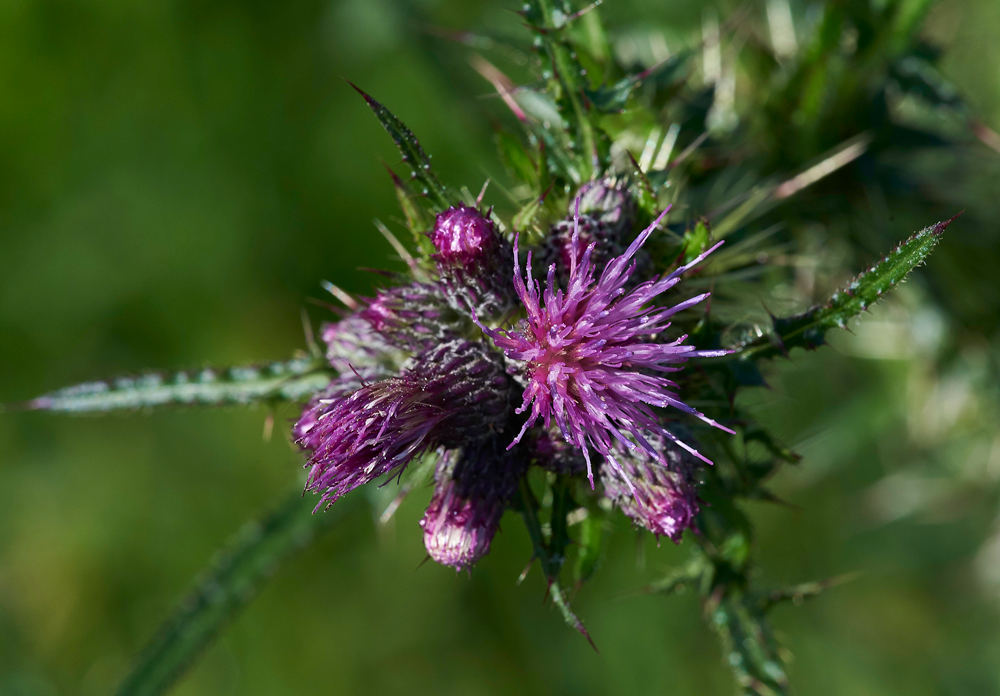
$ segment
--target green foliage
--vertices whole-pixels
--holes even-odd
[[[124,377],[109,381],[90,382],[61,389],[14,407],[19,408],[79,414],[137,410],[173,406],[240,406],[302,400],[326,386],[333,375],[322,358],[298,358],[285,362],[276,362],[261,366],[246,366],[215,369],[206,367],[196,371],[183,371],[169,374],[150,373],[134,377]]]
[[[732,357],[738,360],[758,360],[784,354],[796,347],[814,349],[824,343],[826,331],[835,328],[846,328],[848,321],[873,305],[906,277],[908,273],[924,262],[953,218],[928,227],[913,235],[871,268],[857,276],[847,287],[833,294],[828,302],[791,317],[775,318],[772,332],[737,346]]]
[[[140,655],[131,672],[118,689],[117,696],[156,696],[167,691],[220,632],[252,599],[287,557],[308,545],[317,535],[331,528],[357,505],[359,499],[353,495],[325,514],[315,514],[313,502],[296,492],[279,508],[259,521],[248,523],[234,541],[224,549],[198,580],[194,589],[181,603]]]
[[[430,159],[410,129],[384,106],[352,83],[351,86],[363,97],[378,119],[398,147],[403,161],[410,169],[412,178],[421,187],[420,194],[425,196],[432,210],[436,212],[462,201],[439,181],[432,170]],[[397,185],[397,192],[402,187]]]

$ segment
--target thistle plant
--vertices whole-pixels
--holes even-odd
[[[750,185],[732,175],[739,162],[718,166],[735,142],[724,83],[698,87],[699,51],[720,51],[720,27],[700,45],[640,69],[610,56],[597,9],[530,0],[521,12],[530,39],[512,41],[494,60],[516,53],[533,69],[520,86],[484,55],[472,62],[493,83],[508,111],[494,113],[507,182],[442,182],[416,136],[387,106],[355,87],[400,150],[402,173],[390,172],[404,218],[397,234],[379,223],[403,264],[368,298],[325,284],[335,300],[303,355],[265,366],[147,375],[69,387],[23,403],[23,408],[73,413],[133,410],[180,405],[293,404],[292,440],[303,453],[305,501],[287,502],[208,573],[222,600],[201,586],[144,653],[119,693],[148,694],[164,691],[252,593],[275,562],[345,513],[359,487],[392,486],[398,495],[381,517],[389,518],[412,490],[428,486],[433,491],[419,528],[429,560],[470,574],[501,538],[500,525],[524,524],[551,600],[567,624],[598,644],[570,603],[569,586],[580,589],[598,568],[605,520],[619,514],[660,540],[689,547],[691,559],[648,590],[668,593],[685,584],[696,589],[707,624],[716,634],[742,694],[788,694],[787,658],[768,625],[768,609],[786,599],[816,594],[831,582],[809,578],[793,587],[757,587],[753,528],[742,506],[748,500],[776,501],[766,482],[783,466],[801,459],[738,405],[740,391],[763,387],[771,363],[823,345],[827,331],[842,329],[887,295],[926,259],[952,220],[929,224],[820,303],[775,317],[750,300],[772,290],[765,277],[785,271],[772,260],[795,239],[777,237],[761,223],[791,209],[802,191],[851,164],[873,140],[866,130],[839,133],[814,160],[787,172],[785,142],[767,152]],[[484,202],[499,189],[496,205]]]

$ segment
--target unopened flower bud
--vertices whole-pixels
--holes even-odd
[[[680,448],[659,436],[648,434],[650,443],[656,447],[664,460],[658,461],[639,447],[614,458],[615,465],[608,460],[602,465],[601,472],[605,497],[609,499],[637,524],[659,536],[665,536],[678,544],[684,530],[690,527],[699,509],[694,474],[697,467],[691,456]]]
[[[496,316],[511,306],[513,298],[505,268],[511,253],[510,247],[495,231],[493,222],[481,214],[475,207],[457,206],[441,212],[437,217],[430,238],[437,252],[434,257],[449,302],[457,309],[464,312],[474,312],[479,316]]]
[[[435,476],[435,488],[431,502],[420,523],[424,533],[424,542],[429,556],[437,562],[461,570],[472,566],[489,551],[491,541],[499,526],[500,520],[524,472],[524,459],[519,452],[507,452],[504,440],[494,437],[481,443],[464,448],[459,455],[450,451],[440,459]]]
[[[358,315],[380,335],[382,341],[402,350],[417,351],[436,345],[450,337],[452,328],[457,318],[438,288],[430,284],[414,283],[409,285],[397,286],[381,290]]]
[[[539,251],[539,260],[547,267],[554,263],[556,267],[556,278],[564,283],[568,277],[572,254],[576,254],[577,260],[581,259],[585,250],[593,243],[592,261],[597,268],[603,268],[609,260],[623,253],[636,218],[636,208],[633,198],[626,188],[609,181],[585,183],[571,202],[567,217],[554,223],[546,240]],[[644,277],[652,269],[647,253],[641,250],[634,256],[638,267],[635,277]],[[579,201],[579,221],[576,221],[576,201]],[[579,233],[574,248],[574,235],[578,228]]]
[[[586,461],[583,456],[580,449],[567,442],[557,428],[550,427],[541,431],[534,441],[533,462],[539,466],[555,473],[568,474],[578,474],[586,472]]]
[[[632,196],[624,185],[608,180],[589,182],[580,187],[577,193],[580,203],[580,214],[589,216],[604,227],[606,235],[615,237],[620,241],[626,238],[636,221],[636,206]],[[570,210],[571,215],[576,210]]]

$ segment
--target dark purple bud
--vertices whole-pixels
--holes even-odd
[[[636,205],[633,198],[624,184],[608,180],[585,183],[577,192],[580,203],[580,214],[588,216],[602,225],[606,235],[616,237],[619,241],[626,240],[636,220]],[[571,203],[570,218],[575,212],[575,203]]]
[[[539,250],[539,260],[545,269],[554,262],[556,266],[556,278],[563,283],[568,277],[572,253],[580,260],[585,250],[593,243],[594,249],[590,257],[597,268],[601,268],[614,257],[621,255],[630,240],[630,233],[636,219],[636,208],[633,198],[625,186],[609,181],[584,183],[570,203],[570,208],[566,218],[557,222],[552,226],[549,236]],[[646,278],[652,269],[648,254],[641,249],[634,257],[638,266],[635,278]],[[579,235],[574,245],[576,203],[579,199]]]
[[[586,461],[583,456],[580,449],[567,442],[558,429],[549,428],[542,431],[534,441],[534,463],[550,471],[567,474],[580,474],[586,472]]]
[[[445,454],[439,462],[435,477],[435,488],[431,502],[420,524],[423,529],[425,546],[430,557],[439,563],[461,570],[472,566],[489,551],[491,541],[498,528],[502,516],[525,470],[524,458],[519,450],[507,452],[504,439],[495,437],[466,447],[459,454],[452,452]]]
[[[363,385],[348,396],[319,400],[320,408],[305,413],[306,424],[297,428],[314,451],[307,465],[310,469],[307,489],[324,493],[324,501],[331,502],[358,486],[405,465],[427,448],[441,445],[453,447],[487,438],[505,424],[512,411],[512,382],[504,370],[502,358],[481,343],[455,340],[425,351],[407,361],[399,376]]]
[[[354,370],[375,370],[384,372],[387,365],[398,362],[401,358],[399,351],[389,344],[375,329],[369,320],[354,313],[335,323],[325,324],[321,330],[322,341],[327,345],[327,358],[331,366],[343,375],[352,375]]]
[[[465,205],[447,209],[438,215],[430,238],[437,251],[434,257],[446,296],[453,307],[465,313],[475,312],[479,316],[495,316],[506,310],[513,303],[513,293],[505,270],[511,251],[509,244],[496,233],[493,222],[482,215],[477,209]]]
[[[657,461],[639,447],[614,458],[617,468],[608,460],[602,465],[601,472],[605,495],[637,524],[659,536],[664,536],[679,544],[684,529],[690,528],[699,509],[694,475],[698,466],[688,453],[661,437],[650,433],[646,438],[663,455],[663,462]]]
[[[418,351],[449,339],[457,317],[438,287],[429,284],[415,283],[381,290],[357,315],[380,335],[381,342],[403,350]]]
[[[493,222],[482,215],[476,208],[465,206],[458,206],[447,209],[438,215],[430,238],[437,251],[437,259],[442,262],[449,263],[455,262],[470,263],[479,258],[495,255],[498,249],[500,240],[494,229]]]

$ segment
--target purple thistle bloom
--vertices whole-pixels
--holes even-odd
[[[455,340],[423,352],[406,362],[399,376],[364,385],[346,397],[338,393],[331,399],[320,399],[318,407],[306,411],[296,429],[304,434],[301,444],[314,450],[307,466],[310,470],[306,489],[324,492],[323,502],[332,503],[345,493],[384,474],[402,467],[427,448],[439,445],[455,447],[487,437],[503,428],[511,409],[510,379],[504,371],[501,358],[479,343]]]
[[[302,449],[311,451],[317,449],[322,443],[319,437],[320,430],[316,428],[323,413],[331,410],[332,406],[344,400],[371,380],[376,380],[381,376],[378,370],[370,368],[362,368],[359,372],[347,371],[339,375],[322,391],[310,400],[292,429],[292,438]]]
[[[509,358],[523,362],[527,383],[518,412],[532,411],[513,443],[519,442],[529,428],[541,418],[547,427],[554,418],[566,440],[581,449],[587,462],[588,477],[593,488],[593,473],[587,445],[598,451],[619,472],[614,452],[616,442],[630,450],[638,446],[660,461],[663,457],[640,432],[647,430],[676,443],[708,463],[706,458],[665,429],[651,407],[674,407],[723,430],[730,431],[679,400],[674,382],[658,374],[680,370],[676,365],[692,357],[717,357],[727,351],[699,351],[683,342],[686,336],[666,344],[647,340],[669,327],[669,317],[706,299],[707,292],[668,308],[653,307],[652,301],[678,283],[682,274],[705,258],[717,245],[667,276],[645,281],[626,293],[625,286],[635,268],[634,257],[665,215],[669,207],[633,241],[624,254],[609,261],[597,280],[592,256],[595,245],[591,243],[578,260],[573,243],[566,291],[557,286],[554,264],[549,267],[546,290],[542,293],[531,272],[531,252],[528,256],[526,279],[522,279],[515,238],[514,287],[528,315],[518,330],[493,330],[479,324]]]
[[[665,466],[652,458],[641,448],[622,453],[618,460],[620,471],[606,462],[600,471],[604,488],[604,496],[610,500],[635,522],[658,536],[666,536],[678,544],[684,530],[690,527],[699,509],[693,474],[696,466],[687,453],[656,435],[647,432],[647,441],[651,441],[669,465]]]

